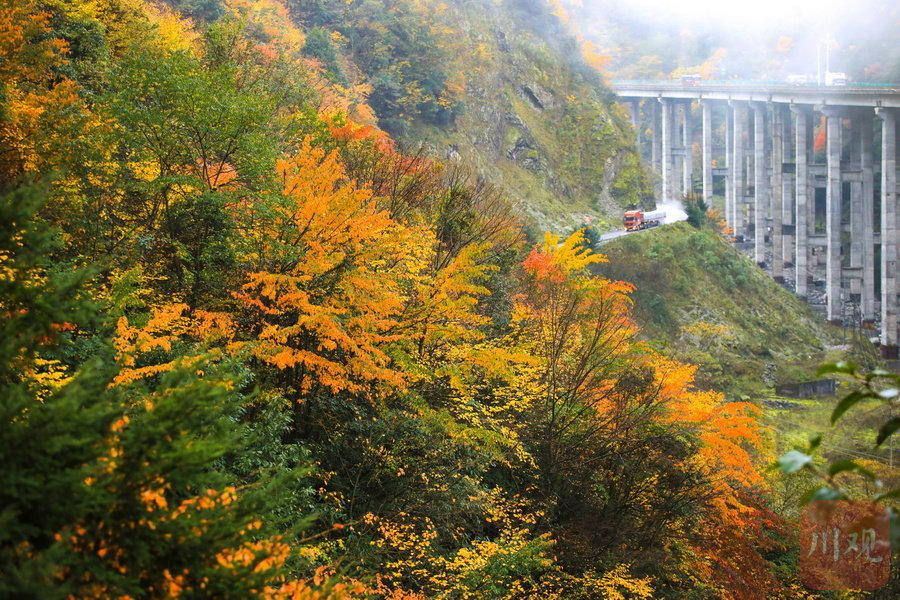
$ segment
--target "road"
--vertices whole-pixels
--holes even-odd
[[[630,232],[624,230],[619,230],[602,234],[600,235],[599,243],[601,243],[617,238]]]

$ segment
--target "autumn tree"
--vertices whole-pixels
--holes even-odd
[[[604,259],[580,247],[577,234],[562,242],[550,236],[525,259],[523,291],[518,297],[510,332],[503,346],[523,349],[530,360],[514,359],[513,376],[492,393],[494,398],[515,397],[519,410],[514,435],[533,458],[538,474],[534,500],[546,513],[566,564],[586,571],[600,560],[613,569],[616,560],[633,564],[639,573],[650,575],[660,591],[691,573],[702,573],[702,587],[717,597],[755,597],[766,589],[783,590],[773,576],[765,554],[784,550],[777,540],[787,529],[759,498],[764,485],[754,458],[762,441],[752,405],[724,401],[719,394],[692,389],[694,368],[664,359],[637,342],[630,319],[629,285],[590,277],[585,268]],[[662,572],[654,567],[655,562],[677,557],[677,571]],[[711,530],[728,532],[719,537],[703,535],[694,529],[698,522]],[[736,572],[747,576],[743,585],[731,576]],[[699,569],[700,564],[715,564],[719,569]],[[749,596],[741,586],[753,582]],[[715,540],[728,538],[727,549]]]
[[[759,409],[748,402],[726,401],[719,392],[695,390],[691,386],[692,376],[697,367],[658,357],[657,368],[664,376],[660,396],[672,410],[666,419],[688,429],[698,440],[696,452],[686,460],[701,475],[703,493],[694,511],[678,521],[675,529],[679,543],[669,547],[685,555],[685,562],[691,572],[703,578],[718,597],[739,599],[748,598],[791,597],[787,584],[774,575],[773,560],[786,561],[789,524],[772,510],[766,501],[767,485],[762,476],[763,450],[763,431],[757,420]]]
[[[62,74],[68,62],[65,56],[67,43],[52,31],[50,11],[42,10],[38,3],[31,1],[3,0],[0,4],[0,188],[8,186],[19,177],[61,167],[70,152],[78,146],[78,133],[83,121],[82,104],[76,83]]]
[[[527,280],[524,297],[518,306],[517,320],[532,354],[540,358],[537,375],[541,386],[536,389],[535,400],[540,407],[543,446],[540,453],[549,493],[553,496],[555,473],[564,463],[578,459],[578,448],[562,442],[567,438],[587,444],[592,435],[589,431],[579,431],[583,426],[592,427],[590,416],[597,415],[611,394],[610,382],[616,372],[625,367],[627,353],[633,345],[633,330],[628,319],[628,285],[592,278],[586,273],[586,266],[603,258],[577,246],[580,239],[576,233],[557,247],[558,239],[548,234],[541,246],[534,249],[523,264]]]
[[[447,166],[443,177],[441,194],[426,210],[431,213],[429,220],[435,224],[435,233],[440,245],[437,250],[434,265],[438,271],[450,264],[464,248],[480,245],[485,247],[485,261],[494,261],[521,242],[522,226],[509,201],[500,189],[485,183],[476,181],[473,175],[460,166]]]
[[[115,374],[109,346],[88,363],[72,365],[60,375],[50,368],[51,359],[71,346],[70,336],[82,335],[91,307],[78,291],[86,273],[56,273],[44,262],[51,234],[37,230],[32,219],[38,208],[38,191],[26,188],[1,198],[0,211],[0,307],[4,314],[0,339],[0,454],[2,458],[0,502],[0,591],[4,596],[31,598],[160,598],[196,594],[240,598],[277,591],[283,581],[288,550],[271,528],[279,520],[271,511],[279,495],[270,478],[262,479],[250,489],[221,468],[229,454],[241,451],[248,441],[233,418],[242,401],[235,378],[220,372],[200,376],[191,364],[174,365],[169,372],[145,382],[111,386]]]
[[[372,128],[355,127],[343,119],[332,118],[331,131],[335,148],[339,153],[347,175],[361,187],[370,189],[380,209],[384,210],[394,219],[400,222],[416,222],[421,211],[426,208],[441,191],[442,166],[427,156],[422,148],[412,152],[401,144],[378,135]]]
[[[254,339],[253,352],[257,358],[278,370],[276,385],[298,400],[321,391],[336,394],[344,392],[370,394],[378,392],[373,384],[403,385],[403,378],[386,353],[385,344],[395,339],[396,320],[403,307],[402,279],[414,272],[422,250],[415,237],[423,232],[401,226],[376,208],[370,192],[346,183],[337,156],[305,144],[298,156],[279,161],[277,167],[284,188],[277,194],[233,207],[234,216],[241,229],[240,261],[246,274],[238,296],[254,319],[249,324]]]
[[[701,494],[702,476],[695,470],[682,466],[696,450],[696,444],[680,427],[667,425],[663,418],[667,411],[654,365],[634,337],[634,329],[629,320],[631,286],[589,276],[587,266],[604,258],[580,247],[577,233],[561,243],[551,235],[524,260],[525,284],[517,306],[510,338],[535,358],[534,364],[519,366],[520,378],[515,388],[525,401],[531,418],[521,434],[539,469],[539,498],[551,517],[569,561],[584,566],[610,552],[647,547],[658,541]]]
[[[95,126],[85,138],[92,151],[67,167],[63,193],[52,204],[55,213],[68,215],[66,229],[69,254],[90,259],[112,258],[122,270],[139,270],[154,287],[197,308],[221,302],[235,261],[229,243],[234,231],[224,205],[273,186],[272,164],[293,136],[309,129],[326,129],[309,109],[310,93],[302,66],[296,28],[278,32],[271,23],[262,28],[263,18],[248,9],[247,3],[230,3],[228,18],[206,28],[201,35],[189,22],[166,10],[141,10],[142,2],[127,1],[106,3],[98,13],[105,27],[105,42],[111,56],[101,91],[92,95]],[[266,3],[258,3],[257,12],[264,11]]]

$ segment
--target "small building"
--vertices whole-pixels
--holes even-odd
[[[833,379],[824,379],[814,381],[791,384],[783,384],[776,387],[776,395],[786,397],[799,399],[806,398],[813,396],[827,396],[834,395],[836,391],[836,381]]]

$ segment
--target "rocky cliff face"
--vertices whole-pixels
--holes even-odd
[[[631,127],[599,72],[584,62],[579,45],[543,0],[456,0],[438,5],[435,0],[421,0],[417,5],[405,8],[403,15],[436,14],[424,35],[434,38],[412,55],[413,42],[392,45],[394,66],[361,68],[370,81],[375,82],[375,109],[381,125],[408,143],[425,144],[436,157],[462,162],[484,180],[503,189],[537,228],[567,233],[590,217],[595,225],[616,227],[623,206],[644,201],[651,195],[649,180],[635,154]],[[435,96],[444,110],[437,119],[433,111],[403,109],[402,87],[417,76],[419,89],[430,89],[431,82],[437,82]],[[405,73],[405,79],[393,78],[397,103],[383,101],[386,75],[414,63],[430,73]],[[401,40],[412,39],[415,26],[409,18],[391,22],[382,37]],[[352,43],[352,20],[355,13],[344,13],[343,30]],[[386,18],[395,19],[397,2],[384,2]],[[421,52],[430,52],[438,45],[437,56],[425,61]],[[357,64],[369,58],[357,52]],[[414,104],[421,110],[425,101]]]
[[[583,62],[579,48],[555,16],[535,12],[543,5],[532,3],[530,12],[524,3],[506,2],[498,4],[460,3],[453,8],[459,28],[473,51],[481,49],[480,65],[471,59],[475,55],[459,56],[453,68],[463,69],[467,76],[464,110],[451,126],[440,128],[414,127],[410,131],[424,142],[444,146],[448,153],[473,166],[480,175],[504,189],[534,221],[538,228],[564,232],[580,225],[587,215],[596,224],[617,224],[621,208],[648,195],[647,178],[634,155],[632,131],[614,97],[602,81],[602,74]],[[616,184],[629,176],[638,184],[616,188]]]

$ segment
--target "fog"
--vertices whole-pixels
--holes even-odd
[[[850,8],[845,0],[756,0],[752,2],[725,2],[718,0],[629,0],[626,11],[633,14],[639,19],[643,16],[649,16],[651,21],[663,21],[683,27],[707,28],[712,27],[722,27],[739,30],[754,29],[776,29],[780,26],[813,22],[831,26],[835,25],[839,16]],[[852,6],[857,9],[858,4]]]
[[[665,223],[669,224],[685,220],[687,219],[687,215],[681,202],[676,200],[657,204],[657,210],[662,210],[666,211]]]
[[[724,2],[720,0],[585,0],[569,0],[578,33],[593,41],[602,52],[610,56],[609,77],[617,79],[638,79],[668,77],[677,70],[703,67],[710,79],[784,80],[789,74],[818,75],[827,70],[847,72],[854,81],[900,81],[900,4],[895,0],[761,0],[750,2]]]

